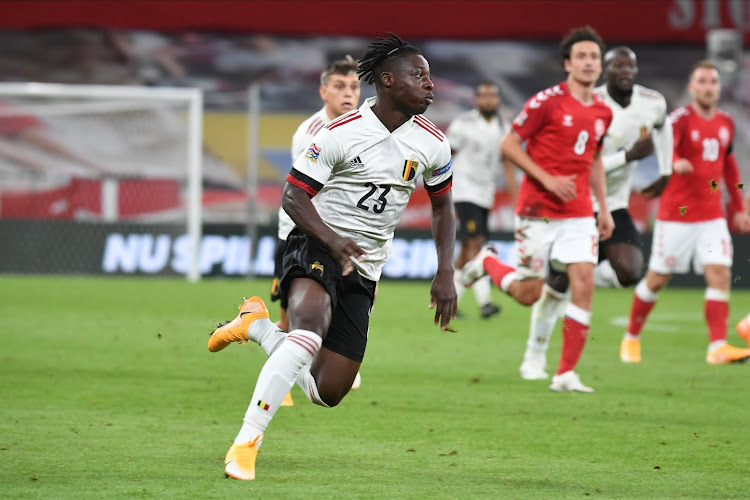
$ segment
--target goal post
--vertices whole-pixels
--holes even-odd
[[[180,221],[184,212],[189,260],[185,274],[190,282],[198,281],[202,275],[199,266],[202,223],[203,144],[203,91],[195,88],[173,88],[133,86],[86,85],[42,83],[0,83],[0,132],[10,137],[13,127],[11,116],[19,123],[22,115],[27,122],[37,119],[41,122],[73,116],[120,114],[124,119],[108,132],[110,137],[117,138],[132,131],[135,138],[130,141],[122,140],[110,149],[117,149],[120,156],[112,161],[120,167],[114,171],[104,170],[82,176],[96,179],[100,185],[100,212],[90,216],[94,221],[107,222],[118,219],[117,209],[118,199],[117,182],[139,176],[146,178],[159,176],[146,169],[152,162],[141,160],[141,170],[136,173],[124,167],[129,157],[140,154],[146,159],[149,152],[138,147],[158,132],[157,127],[169,129],[171,150],[180,149],[179,155],[170,154],[163,145],[155,146],[156,158],[153,162],[161,168],[160,175],[170,177],[180,182],[185,205],[178,210]],[[18,147],[4,136],[0,140],[0,152],[8,158],[7,165],[0,164],[0,190],[8,187],[10,177],[27,179],[25,184],[41,182],[40,177],[57,175],[54,168],[37,168],[51,149],[49,140],[42,138],[44,151],[40,153]],[[83,150],[96,151],[104,147],[100,142],[105,133],[93,123],[79,121],[60,127],[62,135],[70,135],[83,125],[78,131],[77,143]],[[48,164],[64,166],[74,173],[87,163],[86,155],[71,152],[65,148],[67,158],[54,158]],[[160,215],[152,216],[153,220],[162,220]],[[30,166],[24,172],[23,161]],[[69,218],[81,218],[81,212]],[[180,133],[186,137],[175,139]],[[0,205],[0,219],[3,212]],[[156,116],[164,121],[158,122]]]

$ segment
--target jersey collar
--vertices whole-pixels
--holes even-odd
[[[373,122],[384,132],[389,135],[397,135],[405,133],[411,130],[415,117],[411,116],[405,123],[392,132],[390,132],[374,113],[371,109],[373,105],[377,102],[377,96],[373,96],[365,100],[360,108],[360,112],[364,118]]]

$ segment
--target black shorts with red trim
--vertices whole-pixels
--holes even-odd
[[[324,288],[331,298],[332,320],[322,345],[330,350],[357,362],[362,362],[366,347],[370,313],[373,305],[376,282],[365,278],[355,271],[346,276],[342,276],[340,265],[327,248],[295,228],[288,236],[283,261],[283,271],[280,282],[281,306],[286,309],[288,305],[289,290],[292,281],[300,277],[315,280]]]
[[[459,240],[463,243],[474,237],[481,236],[486,240],[489,238],[488,224],[489,210],[469,202],[456,202],[454,205],[458,220],[458,226]]]
[[[606,248],[610,245],[616,243],[628,243],[642,249],[642,241],[641,236],[634,224],[632,217],[627,209],[619,209],[611,212],[615,224],[615,228],[610,238],[599,243],[599,262],[606,260]]]

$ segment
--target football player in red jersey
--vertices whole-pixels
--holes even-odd
[[[731,277],[732,253],[732,242],[722,207],[722,190],[720,185],[723,177],[731,202],[730,213],[735,227],[742,231],[750,231],[750,216],[744,207],[736,158],[732,150],[734,124],[730,115],[717,108],[720,92],[720,77],[717,67],[709,61],[702,61],[693,66],[687,87],[693,99],[691,104],[677,109],[671,115],[674,137],[673,174],[661,196],[653,237],[652,248],[647,275],[636,287],[630,317],[629,327],[622,342],[630,352],[637,352],[638,356],[633,361],[640,361],[640,335],[644,324],[656,301],[658,292],[666,286],[672,274],[688,272],[692,261],[694,272],[704,275],[706,286],[704,311],[710,338],[706,359],[709,364],[723,364],[750,359],[750,349],[733,347],[727,344],[728,303]]]
[[[531,305],[544,293],[557,293],[544,283],[548,265],[567,273],[570,282],[572,298],[565,311],[561,360],[549,389],[556,391],[594,392],[591,388],[582,384],[574,369],[583,350],[589,327],[594,286],[593,270],[598,260],[598,241],[610,237],[614,224],[607,205],[604,169],[600,152],[603,138],[612,120],[612,111],[593,91],[602,70],[603,41],[591,27],[573,29],[561,44],[563,64],[568,76],[566,81],[540,92],[530,99],[516,119],[501,145],[502,154],[525,172],[518,194],[515,229],[518,257],[517,269],[506,266],[497,259],[492,246],[485,246],[477,257],[465,266],[464,284],[469,285],[484,273],[489,274],[494,283],[523,305]],[[600,217],[595,221],[591,195],[592,191],[601,207]]]

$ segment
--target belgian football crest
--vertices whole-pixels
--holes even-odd
[[[406,160],[404,166],[402,177],[403,181],[409,181],[413,180],[416,174],[418,166],[419,166],[419,162],[414,160]]]

